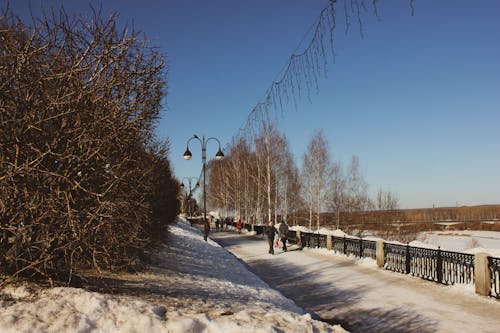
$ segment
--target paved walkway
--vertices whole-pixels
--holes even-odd
[[[385,332],[389,333],[408,332],[422,333],[433,332],[475,332],[496,333],[500,332],[500,301],[475,295],[471,290],[464,290],[464,286],[454,287],[441,285],[414,277],[379,269],[371,261],[367,264],[339,255],[334,255],[331,251],[305,249],[301,251],[295,246],[291,246],[286,254],[279,249],[274,256],[267,254],[267,242],[260,236],[251,236],[225,232],[211,233],[210,237],[247,264],[250,270],[261,277],[264,281],[303,308],[311,312],[314,317],[334,324],[340,324],[347,330],[354,332]]]

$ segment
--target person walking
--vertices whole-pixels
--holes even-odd
[[[238,233],[240,234],[243,226],[241,219],[240,218],[237,222],[236,226],[237,226]]]
[[[283,251],[286,252],[287,252],[287,248],[286,244],[287,240],[287,236],[289,228],[285,221],[283,221],[280,223],[279,230],[279,238],[280,238],[283,245]]]
[[[268,253],[274,255],[274,246],[273,248],[274,243],[274,239],[277,232],[276,228],[274,227],[274,223],[271,221],[269,221],[267,226],[266,231],[265,230],[268,239],[269,249]]]

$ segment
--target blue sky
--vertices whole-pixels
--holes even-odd
[[[318,93],[285,109],[279,127],[287,136],[298,163],[315,131],[322,129],[328,139],[332,158],[347,165],[352,155],[359,156],[363,176],[374,194],[379,188],[399,193],[401,208],[487,204],[500,204],[500,37],[500,0],[456,1],[414,0],[414,16],[410,14],[409,0],[378,0],[379,19],[365,15],[362,39],[355,21],[346,35],[341,12],[335,38],[335,63],[329,62],[327,77],[320,80]],[[190,144],[193,160],[185,161],[182,157],[188,139],[194,134],[217,137],[225,146],[245,122],[252,108],[262,100],[272,81],[278,79],[291,54],[300,51],[300,40],[309,41],[307,33],[328,1],[294,0],[257,0],[251,1],[223,0],[109,1],[103,0],[104,12],[119,12],[121,22],[131,21],[166,55],[168,67],[168,93],[157,131],[158,137],[169,137],[171,144],[171,161],[178,178],[198,176],[201,169],[201,149],[195,141]],[[42,1],[45,7],[64,5],[68,13],[80,13],[89,9],[85,1]],[[28,0],[11,1],[11,7],[22,19],[28,16]],[[218,146],[212,141],[208,146],[208,156],[215,155]],[[40,0],[31,0],[34,15],[39,12]],[[8,2],[1,0],[2,8]]]

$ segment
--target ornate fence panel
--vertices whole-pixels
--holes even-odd
[[[254,225],[254,230],[258,236],[259,235],[260,235],[264,233],[264,226],[262,225]]]
[[[438,281],[437,253],[436,250],[424,248],[409,247],[408,245],[408,249],[410,258],[410,269],[405,273],[412,273],[412,275],[428,280],[433,281]]]
[[[317,248],[326,248],[327,246],[327,236],[322,234],[317,233],[313,233],[301,232],[301,237],[302,247]]]
[[[490,271],[491,277],[491,286],[490,295],[497,298],[500,298],[500,258],[488,257],[488,267]]]
[[[339,253],[341,253],[345,254],[344,250],[345,246],[344,244],[345,244],[344,240],[345,238],[340,237],[332,236],[333,250]]]
[[[376,259],[376,242],[360,239],[341,237],[332,236],[333,250],[339,253],[350,255],[354,255],[358,257],[367,257],[371,258]]]
[[[375,260],[376,258],[376,241],[362,240],[361,247],[362,245],[361,256],[362,257],[366,257],[371,258]]]
[[[473,282],[474,276],[474,255],[462,253],[423,248],[413,247],[403,245],[391,244],[386,243],[384,246],[385,255],[386,269],[402,273],[409,274],[428,280],[444,284],[469,283]]]
[[[309,247],[314,248],[318,248],[320,247],[319,234],[314,234],[313,232],[310,237]]]
[[[351,254],[356,256],[359,257],[361,256],[361,250],[362,252],[361,245],[362,243],[360,239],[345,238],[345,252],[346,256]]]
[[[314,233],[312,238],[313,240],[312,247],[315,248],[327,248],[327,235],[316,233]]]
[[[311,247],[311,238],[312,234],[310,233],[305,232],[301,232],[301,248],[307,247]]]
[[[295,230],[289,230],[287,234],[287,237],[288,243],[293,244],[297,244],[297,234]]]
[[[437,282],[445,284],[466,283],[474,283],[474,255],[472,254],[461,253],[449,251],[443,251],[438,249],[437,262],[438,271]]]
[[[385,265],[386,269],[402,273],[409,273],[410,270],[409,265],[408,254],[409,250],[409,246],[386,243],[384,244],[385,260]]]

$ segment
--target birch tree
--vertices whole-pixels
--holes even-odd
[[[296,212],[300,209],[300,185],[299,172],[297,167],[294,161],[291,153],[287,149],[286,155],[284,160],[283,187],[283,198],[282,217],[287,223],[291,214],[294,216]]]
[[[348,165],[347,172],[346,184],[347,206],[347,211],[351,213],[351,212],[362,211],[366,209],[370,202],[367,191],[368,190],[368,186],[359,170],[359,160],[358,156],[353,155],[350,164]]]
[[[376,204],[376,208],[379,210],[394,211],[399,209],[399,195],[390,191],[385,191],[380,188],[379,189],[377,193]]]
[[[282,156],[282,151],[285,140],[283,138],[279,133],[275,126],[269,123],[263,124],[261,135],[255,139],[256,153],[262,163],[264,172],[264,192],[266,200],[267,214],[268,221],[271,221],[273,217],[273,209],[276,210],[276,201],[274,200],[277,194],[278,170],[277,166],[280,164],[280,156]]]
[[[346,180],[343,171],[341,162],[340,161],[333,164],[331,175],[330,191],[330,195],[329,206],[335,213],[336,219],[336,228],[339,229],[340,227],[340,218],[341,212],[345,209],[346,205]]]
[[[303,156],[303,162],[302,177],[304,194],[304,198],[309,211],[309,228],[311,228],[314,216],[318,230],[320,226],[320,214],[325,205],[329,181],[329,177],[331,173],[331,163],[329,154],[327,141],[322,130],[315,133],[309,144],[307,149]]]

